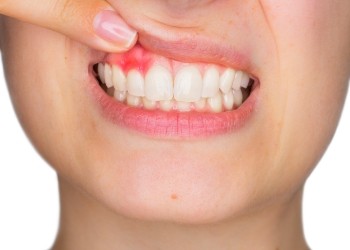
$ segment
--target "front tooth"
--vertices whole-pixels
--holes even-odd
[[[217,113],[222,112],[223,107],[222,106],[222,98],[220,93],[217,94],[217,95],[211,98],[208,98],[208,103],[209,107],[212,112],[216,112]]]
[[[237,71],[235,75],[234,81],[233,82],[232,87],[234,90],[238,90],[240,89],[243,76],[243,72],[241,71]]]
[[[143,97],[145,95],[144,92],[144,79],[140,72],[136,70],[130,70],[127,76],[127,90],[129,94],[135,96],[139,97]]]
[[[146,98],[143,98],[143,104],[144,108],[151,110],[155,109],[157,105],[157,102],[155,101],[150,100]]]
[[[200,71],[194,66],[186,66],[179,70],[175,77],[174,86],[174,96],[175,100],[179,101],[188,102],[193,102],[197,101],[201,98],[202,90],[202,79]]]
[[[203,82],[202,97],[206,98],[215,96],[219,90],[219,86],[220,76],[218,70],[214,67],[209,67],[211,68],[207,69],[203,77]]]
[[[240,83],[241,87],[246,88],[248,87],[250,80],[249,76],[245,73],[243,72],[241,83],[241,85]]]
[[[128,94],[127,97],[127,103],[129,106],[138,107],[141,105],[141,98],[137,96],[135,96]]]
[[[99,77],[102,83],[105,83],[105,79],[104,75],[105,77],[105,72],[103,63],[99,63],[98,66],[98,71]]]
[[[241,90],[234,90],[233,94],[234,96],[234,104],[237,108],[238,107],[242,104],[243,100],[243,95]]]
[[[119,101],[122,102],[124,102],[126,99],[127,94],[126,91],[121,91],[115,90],[114,94],[114,98]]]
[[[206,106],[206,99],[202,98],[200,100],[194,103],[195,107],[197,111],[201,111],[205,110]]]
[[[179,101],[181,102],[177,102],[177,110],[183,112],[187,112],[191,110],[191,103],[189,102],[183,102]]]
[[[173,97],[173,82],[171,73],[168,70],[161,66],[156,65],[151,68],[146,75],[145,80],[145,96],[150,100],[156,101],[167,100],[171,100]]]
[[[126,81],[127,83],[126,77],[124,73],[121,68],[115,65],[113,65],[112,68],[112,72],[113,78],[112,76],[113,84],[113,85],[116,90],[123,91],[127,91]]]
[[[108,64],[106,64],[104,68],[105,78],[105,82],[107,87],[109,88],[113,87],[112,76],[112,69],[110,65]]]
[[[226,69],[222,75],[220,79],[220,90],[225,94],[229,92],[232,87],[233,82],[235,77],[236,72],[232,69]]]
[[[165,101],[160,101],[159,103],[160,109],[164,111],[168,111],[172,110],[174,102],[171,100],[167,100]]]
[[[224,95],[223,96],[223,100],[224,108],[227,110],[232,110],[234,105],[234,96],[232,91],[230,91],[230,92]]]

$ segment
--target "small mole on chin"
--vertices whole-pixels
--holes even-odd
[[[177,200],[178,198],[179,197],[175,194],[172,194],[171,197],[172,200]]]

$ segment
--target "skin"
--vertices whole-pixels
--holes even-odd
[[[171,37],[194,33],[203,37],[212,38],[223,44],[233,44],[236,50],[248,49],[254,72],[260,82],[258,105],[250,121],[239,131],[202,140],[156,140],[113,125],[103,118],[83,86],[89,81],[88,66],[101,60],[105,54],[52,31],[8,18],[2,18],[1,43],[9,90],[20,121],[34,145],[48,162],[56,169],[59,177],[62,211],[60,231],[53,249],[308,249],[303,236],[300,210],[303,184],[329,144],[337,125],[347,90],[350,71],[350,1],[313,0],[279,1],[268,0],[230,1],[182,1],[138,0],[122,1],[110,0],[110,4],[138,31],[140,40],[151,51],[161,54],[166,53],[146,42],[149,34],[170,41]],[[220,20],[214,17],[220,12]]]

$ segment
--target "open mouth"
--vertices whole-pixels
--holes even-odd
[[[177,61],[151,52],[145,49],[141,45],[137,45],[129,51],[121,54],[109,54],[102,60],[93,66],[93,73],[96,80],[91,89],[95,100],[99,105],[105,118],[115,124],[154,137],[179,138],[205,137],[234,131],[242,127],[251,116],[255,106],[259,85],[258,80],[245,71],[211,63],[193,63]]]
[[[94,66],[95,74],[100,86],[105,92],[105,93],[119,102],[132,107],[150,110],[154,110],[186,112],[192,111],[217,113],[235,110],[239,108],[249,97],[253,87],[255,80],[246,72],[213,64],[195,63],[183,63],[152,54],[139,46],[135,46],[132,50],[126,53],[109,55],[104,62],[100,62]]]

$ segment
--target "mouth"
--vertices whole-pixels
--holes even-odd
[[[206,137],[235,131],[242,127],[249,119],[254,109],[259,85],[257,78],[245,70],[212,63],[198,62],[182,62],[159,55],[148,50],[139,44],[124,54],[109,54],[101,61],[93,65],[93,73],[96,80],[93,88],[93,92],[106,118],[116,124],[152,137],[181,138]]]

